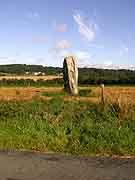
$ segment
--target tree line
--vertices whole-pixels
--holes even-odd
[[[103,69],[87,68],[80,68],[79,71],[79,83],[82,84],[98,84],[102,83],[107,84],[135,84],[135,71],[127,70],[123,69],[119,70],[113,70]]]
[[[122,69],[120,70],[111,70],[105,69],[87,68],[79,68],[79,84],[97,84],[101,83],[110,84],[135,84],[135,71]],[[35,65],[17,64],[13,64],[9,65],[0,65],[0,75],[3,76],[8,75],[6,74],[22,75],[26,74],[27,71],[29,74],[33,74],[35,72],[41,72],[41,76],[43,72],[46,75],[57,75],[62,74],[63,70],[62,68],[58,67],[50,67],[39,65]],[[59,84],[59,81],[58,82]]]
[[[4,76],[6,74],[8,74],[23,75],[27,73],[32,74],[35,72],[39,72],[44,73],[47,75],[53,75],[58,74],[62,72],[62,68],[56,67],[50,67],[39,65],[34,65],[18,64],[11,64],[7,65],[0,65],[0,74]]]

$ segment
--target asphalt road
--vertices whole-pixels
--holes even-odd
[[[0,152],[0,180],[135,180],[135,159],[120,159],[116,158],[98,157],[82,157],[68,156],[56,154],[47,154],[27,152]]]

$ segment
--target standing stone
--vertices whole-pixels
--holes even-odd
[[[66,57],[64,60],[63,65],[63,73],[64,83],[64,87],[65,91],[66,91],[72,94],[73,95],[77,95],[78,93],[78,71],[76,59],[72,56],[68,56],[70,57]]]

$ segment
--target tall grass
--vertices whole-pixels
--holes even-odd
[[[109,91],[107,95],[106,93],[106,103],[110,105],[116,113],[120,121],[122,121],[124,119],[129,119],[129,115],[131,117],[132,115],[132,119],[135,118],[134,116],[135,114],[135,109],[132,107],[135,107],[134,95],[133,91],[131,94],[130,91],[126,91],[124,88],[122,92],[122,90],[120,91],[117,90],[117,92],[113,91]]]
[[[73,154],[108,154],[131,155],[135,154],[135,110],[132,117],[130,113],[119,125],[119,116],[117,115],[117,111],[113,106],[107,105],[103,112],[102,105],[98,104],[83,102],[64,102],[61,98],[57,97],[47,102],[40,100],[36,98],[31,101],[18,101],[20,102],[12,101],[8,102],[2,101],[0,103],[0,149],[26,149],[42,151],[46,151],[63,152]],[[132,110],[134,110],[135,106],[132,106]]]

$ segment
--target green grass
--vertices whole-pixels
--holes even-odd
[[[90,89],[79,89],[79,96],[86,97],[96,97],[96,94],[91,90],[93,89],[88,88]]]
[[[111,106],[107,106],[104,111],[100,104],[92,104],[84,102],[65,102],[58,97],[53,99],[50,101],[45,101],[37,99],[33,99],[32,101],[23,101],[18,102],[14,101],[10,102],[0,101],[0,149],[24,149],[42,151],[48,151],[61,152],[73,154],[106,154],[113,155],[111,154],[124,155],[135,155],[135,116],[130,116],[130,112],[128,115],[128,118],[120,121],[117,114]],[[135,107],[131,107],[134,109]]]
[[[42,92],[41,95],[42,96],[54,97],[58,97],[69,96],[70,94],[69,93],[64,91],[59,91],[61,92]],[[79,89],[79,93],[78,96],[83,97],[95,97],[94,91],[93,93],[91,89]]]
[[[67,92],[62,91],[60,92],[43,92],[42,91],[41,96],[54,97],[61,97],[69,95]]]

